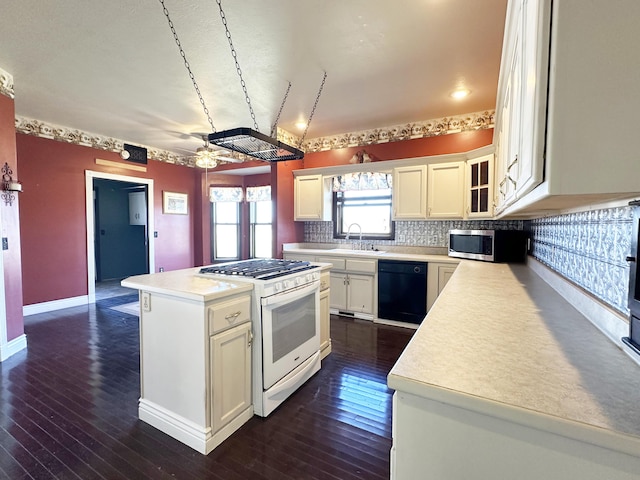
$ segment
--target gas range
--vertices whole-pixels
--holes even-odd
[[[201,268],[198,275],[206,277],[233,277],[232,280],[253,283],[260,298],[280,293],[310,284],[314,282],[319,282],[320,274],[320,267],[305,261],[274,259],[253,259],[249,260],[219,264]]]

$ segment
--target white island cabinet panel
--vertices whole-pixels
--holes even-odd
[[[138,289],[146,301],[140,313],[141,396],[138,411],[140,419],[202,453],[206,455],[254,415],[251,399],[251,295],[252,285],[221,281],[196,276],[197,268],[177,271],[129,277],[122,282],[123,286]]]

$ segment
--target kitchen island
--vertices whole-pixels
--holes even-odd
[[[140,334],[141,392],[138,411],[140,419],[204,454],[208,453],[254,415],[251,394],[251,298],[252,284],[227,281],[196,276],[199,268],[130,277],[122,281],[123,286],[139,290],[140,306]]]
[[[553,479],[632,480],[640,477],[640,366],[599,331],[528,266],[463,261],[388,376],[388,387],[395,389],[393,413],[393,445],[391,453],[391,478],[398,480],[425,478],[453,480],[464,479],[511,479],[526,480]]]

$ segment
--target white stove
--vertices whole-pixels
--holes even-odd
[[[269,259],[263,260],[255,259],[203,267],[198,274],[207,277],[223,277],[229,280],[252,283],[254,287],[252,307],[253,347],[253,397],[255,414],[267,417],[271,412],[320,369],[320,312],[319,299],[320,267],[304,261]]]

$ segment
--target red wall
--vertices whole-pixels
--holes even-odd
[[[2,251],[4,269],[6,320],[8,341],[15,339],[24,333],[22,303],[23,298],[21,264],[21,251],[19,210],[22,193],[14,193],[14,199],[11,205],[7,205],[4,201],[0,201],[2,224],[2,236],[8,239],[8,250]],[[0,167],[7,163],[12,171],[12,178],[15,182],[22,179],[18,174],[16,148],[14,100],[0,94]]]
[[[364,150],[376,161],[394,160],[408,158],[456,153],[462,153],[491,144],[493,137],[493,129],[484,129],[453,134],[372,145],[345,148],[305,154],[304,161],[304,168],[312,168],[348,164],[353,155],[357,152]]]
[[[304,222],[294,222],[294,194],[293,170],[304,168],[302,159],[293,161],[275,162],[272,166],[271,174],[272,196],[276,199],[274,224],[273,241],[275,258],[282,258],[282,247],[283,243],[296,243],[304,241]]]
[[[137,172],[118,167],[96,166],[96,158],[124,163],[116,153],[22,134],[16,134],[18,161],[24,192],[21,197],[20,219],[24,300],[26,305],[79,296],[87,295],[87,264],[85,194],[85,170],[89,170],[143,178],[154,179],[154,201],[155,229],[158,233],[155,243],[155,265],[169,270],[194,266],[194,224],[193,217],[196,203],[202,200],[196,186],[196,171],[192,168],[149,160],[146,172]],[[162,213],[162,194],[164,190],[189,194],[189,215],[166,215]]]

